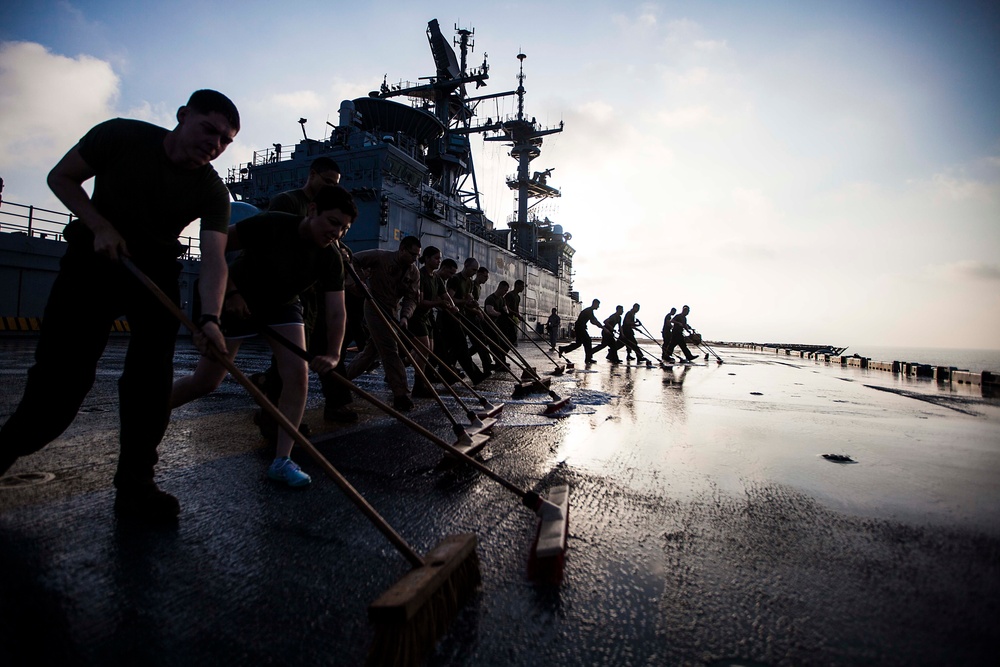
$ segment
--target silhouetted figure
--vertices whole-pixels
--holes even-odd
[[[602,327],[602,323],[595,317],[595,310],[600,307],[600,300],[594,299],[591,306],[583,309],[578,317],[574,327],[575,342],[559,348],[560,352],[564,354],[577,348],[584,345],[586,363],[593,363],[593,345],[587,328],[588,324],[592,324],[598,327]]]
[[[672,318],[672,325],[670,343],[666,351],[666,356],[670,357],[675,347],[679,347],[688,362],[692,361],[698,356],[692,354],[687,347],[684,338],[685,331],[691,331],[691,329],[687,324],[686,318],[690,310],[689,306],[684,305],[679,313]]]

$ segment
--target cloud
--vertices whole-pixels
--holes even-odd
[[[271,97],[271,102],[275,105],[292,111],[305,113],[327,108],[325,101],[314,91],[310,90],[304,90],[287,93],[276,94]]]
[[[0,44],[0,129],[0,169],[23,169],[42,165],[51,166],[92,126],[114,115],[113,110],[119,94],[119,80],[109,63],[86,55],[71,58],[54,54],[40,44],[28,42],[5,42]]]
[[[160,103],[154,105],[144,100],[142,103],[128,110],[124,117],[141,120],[163,127],[172,128],[176,123],[176,109],[168,108],[166,104]]]
[[[662,111],[657,114],[657,118],[665,128],[674,129],[690,128],[715,124],[720,121],[711,107],[700,105]]]
[[[942,278],[957,281],[1000,282],[1000,264],[967,259],[929,267],[932,273]]]
[[[978,181],[954,176],[950,174],[934,174],[930,184],[937,196],[950,200],[962,200],[975,199],[984,200],[997,195],[997,187]]]

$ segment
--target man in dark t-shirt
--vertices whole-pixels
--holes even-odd
[[[508,308],[508,303],[505,297],[509,294],[510,285],[507,281],[501,280],[494,292],[485,298],[483,309],[486,317],[490,318],[497,327],[486,327],[489,332],[487,339],[494,358],[494,363],[509,366],[505,356],[510,349],[510,342],[504,327],[508,326],[504,322],[510,322],[510,312]]]
[[[302,188],[282,192],[271,199],[267,210],[288,213],[303,216],[307,214],[308,205],[314,200],[317,193],[324,187],[339,185],[341,175],[339,167],[335,161],[327,157],[318,157],[311,162],[306,182]]]
[[[504,297],[505,302],[507,309],[507,316],[500,318],[498,324],[512,346],[517,348],[518,330],[520,321],[521,323],[520,308],[520,296],[523,291],[525,286],[523,280],[518,279]]]
[[[607,358],[611,363],[615,364],[622,363],[617,352],[624,344],[615,338],[615,330],[618,329],[621,334],[622,315],[624,311],[623,306],[618,305],[614,313],[603,321],[602,332],[602,340],[601,344],[593,348],[590,353],[592,355],[606,347],[608,348]]]
[[[620,326],[621,340],[621,344],[625,346],[629,352],[636,354],[636,363],[644,363],[647,361],[641,349],[638,345],[635,335],[635,330],[643,324],[635,317],[640,308],[640,304],[634,303],[632,308],[626,313]]]
[[[670,341],[665,351],[665,357],[670,358],[675,347],[679,347],[684,356],[684,361],[690,362],[697,358],[697,355],[692,354],[686,345],[684,338],[685,331],[691,331],[686,319],[690,311],[689,306],[684,305],[680,313],[676,314],[672,319],[671,323],[672,327],[671,332]]]
[[[582,309],[576,321],[574,328],[575,342],[564,346],[560,346],[559,351],[563,354],[573,350],[582,345],[585,350],[585,363],[593,363],[593,345],[587,327],[589,323],[599,327],[603,327],[602,323],[597,319],[595,313],[596,309],[600,307],[600,300],[594,299],[590,307]]]
[[[459,310],[458,314],[447,313],[439,322],[439,329],[442,334],[443,348],[439,356],[449,367],[458,362],[474,385],[481,383],[489,374],[479,369],[472,360],[465,327],[470,327],[469,313],[477,313],[477,306],[473,290],[480,263],[474,258],[466,258],[462,271],[454,274],[446,283],[447,293]]]
[[[304,414],[308,385],[308,367],[322,374],[333,372],[339,361],[346,317],[344,306],[344,268],[337,244],[358,215],[350,193],[336,185],[319,190],[305,217],[268,212],[240,221],[229,232],[228,250],[242,250],[241,254],[232,262],[223,323],[230,360],[235,357],[242,339],[256,335],[261,326],[268,326],[301,348],[305,348],[305,332],[299,295],[313,286],[324,301],[327,337],[326,350],[308,363],[275,341],[269,339],[283,387],[278,407],[291,423],[298,426]],[[203,357],[193,373],[174,382],[171,403],[176,407],[214,391],[226,376],[227,368],[214,358]],[[276,436],[276,456],[267,473],[270,479],[296,487],[308,485],[311,479],[289,458],[294,442],[290,434],[281,429]]]
[[[0,430],[0,474],[6,472],[19,457],[39,450],[60,435],[72,421],[90,389],[114,319],[126,315],[132,332],[119,386],[120,418],[120,452],[114,481],[117,491],[115,509],[119,514],[147,522],[175,522],[180,508],[177,499],[157,488],[153,478],[158,446],[169,423],[173,357],[178,321],[118,260],[126,255],[176,303],[179,299],[179,234],[189,223],[201,218],[199,288],[202,311],[194,341],[200,351],[226,350],[219,319],[227,273],[224,253],[229,215],[229,193],[210,163],[224,151],[239,131],[239,115],[234,103],[217,91],[199,90],[176,112],[177,124],[172,131],[136,120],[114,119],[95,126],[54,167],[47,178],[50,189],[77,218],[64,229],[68,246],[48,299],[35,357],[20,405]],[[94,177],[92,197],[81,186]]]
[[[268,211],[288,213],[302,217],[308,213],[308,206],[322,188],[338,185],[341,177],[339,166],[332,158],[321,156],[311,162],[306,182],[302,188],[280,193],[270,200]],[[322,302],[313,287],[299,295],[303,310],[308,350],[315,352],[326,347],[325,317]],[[338,383],[328,374],[321,377],[321,386],[325,398],[324,419],[333,422],[349,423],[357,421],[358,413],[346,407],[353,399],[350,390]],[[347,321],[338,372],[346,377],[344,355],[351,340],[362,348],[367,337],[363,321],[363,298],[357,289],[345,289]],[[272,363],[265,373],[265,393],[276,402],[280,398],[281,386],[273,359]],[[277,424],[265,411],[260,411],[254,415],[263,435],[270,440],[275,440],[278,429]],[[349,286],[353,282],[348,275],[344,283]]]

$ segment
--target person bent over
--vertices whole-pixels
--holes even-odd
[[[667,359],[671,356],[675,347],[679,347],[683,353],[687,362],[693,361],[697,356],[692,354],[687,347],[684,338],[685,331],[691,331],[690,325],[688,326],[686,318],[690,311],[689,306],[684,305],[680,313],[676,314],[672,319],[671,323],[672,325],[670,343],[665,351]]]
[[[353,255],[353,267],[368,271],[367,287],[372,298],[366,300],[364,305],[365,319],[370,337],[364,348],[348,365],[347,378],[353,379],[368,371],[377,359],[381,359],[386,381],[393,395],[393,408],[403,411],[411,410],[414,404],[410,398],[405,369],[397,341],[398,333],[393,327],[406,330],[420,297],[420,275],[415,263],[421,252],[421,243],[416,237],[408,236],[401,240],[398,249],[394,251],[378,249],[360,251]]]
[[[48,184],[60,201],[77,217],[64,228],[67,247],[46,305],[35,357],[20,404],[0,430],[0,476],[19,458],[41,449],[68,428],[90,390],[115,318],[127,317],[131,332],[123,372],[119,380],[120,450],[115,478],[117,514],[148,522],[175,522],[181,508],[175,497],[159,489],[153,479],[158,447],[169,422],[174,349],[179,322],[118,260],[125,255],[175,302],[179,303],[180,233],[191,221],[201,218],[199,290],[203,314],[193,342],[203,354],[210,349],[226,350],[218,322],[226,280],[225,245],[230,212],[229,193],[210,162],[222,154],[240,129],[239,113],[231,100],[215,90],[198,90],[176,112],[177,125],[170,130],[136,120],[117,118],[94,126],[49,173]],[[92,177],[95,181],[92,197],[81,186]]]
[[[596,309],[600,307],[600,300],[594,299],[590,307],[582,309],[575,323],[574,328],[575,342],[571,344],[559,347],[560,353],[564,354],[577,348],[582,345],[585,350],[585,363],[593,363],[593,345],[587,328],[588,324],[593,324],[598,327],[602,327],[602,323],[596,318],[595,313]]]
[[[346,318],[344,302],[344,269],[338,243],[357,216],[357,209],[349,192],[338,186],[326,186],[319,191],[304,217],[274,212],[262,213],[233,225],[229,232],[228,251],[242,251],[232,263],[224,313],[224,327],[229,360],[236,356],[242,340],[255,336],[265,325],[304,350],[306,338],[300,294],[314,286],[323,301],[327,332],[326,351],[308,363],[289,349],[268,338],[283,388],[276,407],[297,428],[303,417],[307,396],[309,367],[321,374],[333,372],[339,362]],[[226,376],[226,367],[211,356],[205,356],[199,362],[194,372],[175,381],[171,398],[172,407],[177,407],[214,391]],[[292,435],[281,428],[276,438],[276,456],[266,473],[270,479],[296,487],[308,485],[311,480],[290,458],[294,442]]]

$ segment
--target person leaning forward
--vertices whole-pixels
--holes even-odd
[[[681,312],[674,316],[671,321],[672,326],[671,331],[670,341],[665,351],[665,358],[669,359],[672,355],[675,347],[679,347],[684,356],[685,362],[690,362],[697,358],[697,355],[692,354],[687,347],[684,337],[686,331],[691,331],[691,327],[687,323],[687,317],[691,308],[687,305],[683,305]]]
[[[608,347],[607,359],[613,364],[622,363],[616,351],[621,348],[624,344],[615,338],[615,334],[616,328],[620,336],[621,330],[622,314],[624,311],[623,306],[618,305],[614,313],[603,321],[602,332],[602,340],[601,344],[593,348],[590,352],[591,355],[595,354],[602,349]]]
[[[456,273],[446,282],[447,292],[455,305],[459,310],[458,314],[447,313],[441,320],[442,337],[445,348],[440,356],[448,366],[458,363],[475,386],[491,375],[489,371],[479,369],[472,360],[470,347],[467,341],[467,330],[478,332],[478,328],[473,327],[473,318],[478,316],[479,311],[474,289],[479,267],[478,260],[470,257],[465,260],[462,271]]]
[[[307,179],[302,188],[281,192],[270,200],[268,211],[289,213],[301,218],[309,214],[309,205],[322,188],[339,185],[341,177],[339,166],[332,158],[320,156],[311,162]],[[299,296],[303,312],[308,351],[315,353],[326,349],[327,335],[325,327],[324,303],[312,286]],[[353,399],[350,391],[327,374],[320,377],[325,402],[324,409],[324,419],[329,422],[350,423],[357,421],[359,414],[347,407]],[[274,403],[280,400],[281,384],[273,357],[272,363],[264,374],[264,391]],[[361,324],[355,315],[355,322],[348,321],[337,372],[346,376],[345,353],[347,344],[359,336],[357,329]],[[263,434],[268,440],[274,441],[278,432],[277,422],[265,412],[259,410],[254,416]],[[352,292],[345,291],[345,301],[349,313],[360,313],[360,298]]]
[[[384,369],[386,381],[393,393],[393,406],[398,410],[409,410],[414,406],[409,394],[405,369],[396,341],[397,333],[386,324],[376,308],[380,308],[388,319],[397,318],[400,328],[405,330],[419,300],[420,275],[415,263],[420,254],[421,248],[419,240],[411,235],[401,240],[398,250],[393,251],[378,249],[360,251],[353,255],[353,266],[369,270],[368,287],[377,305],[366,299],[364,306],[365,318],[370,334],[370,338],[362,351],[352,360],[347,369],[347,377],[352,380],[365,372],[380,358]]]
[[[298,427],[303,417],[307,396],[309,367],[322,375],[333,372],[338,365],[345,328],[344,283],[343,261],[337,244],[357,217],[357,209],[349,192],[337,185],[320,189],[305,216],[273,212],[262,213],[239,222],[230,229],[227,249],[243,251],[232,263],[223,321],[230,361],[234,360],[242,339],[255,337],[265,325],[300,348],[305,348],[306,338],[300,295],[312,286],[323,301],[327,340],[320,352],[308,362],[276,341],[267,339],[274,355],[282,387],[282,393],[277,405],[288,421]],[[173,385],[172,406],[177,407],[214,391],[227,376],[227,367],[216,358],[203,357],[192,374],[178,379]],[[276,435],[276,457],[267,472],[270,479],[296,487],[308,485],[311,480],[290,458],[294,443],[292,435],[281,428]]]
[[[595,312],[600,306],[600,300],[594,299],[590,307],[582,309],[575,323],[574,328],[575,343],[563,346],[560,346],[559,350],[562,355],[583,345],[585,350],[585,363],[593,363],[593,345],[587,328],[588,324],[593,324],[598,327],[603,327],[602,323],[596,318]]]
[[[240,129],[239,113],[230,99],[214,90],[198,90],[176,113],[177,124],[171,131],[139,120],[117,118],[94,126],[49,173],[48,184],[60,201],[77,217],[64,228],[67,248],[46,306],[36,354],[20,405],[0,430],[0,475],[7,471],[19,457],[34,453],[59,436],[72,422],[91,387],[115,318],[127,316],[131,333],[123,371],[119,380],[120,450],[114,479],[117,514],[149,522],[175,522],[181,508],[175,497],[159,489],[153,480],[158,448],[169,421],[174,349],[179,322],[118,260],[126,255],[175,302],[179,303],[180,233],[193,220],[201,218],[199,292],[203,310],[193,342],[204,355],[211,348],[224,352],[227,347],[218,323],[227,276],[225,250],[230,209],[228,192],[210,162],[222,154]],[[81,185],[94,177],[93,195],[89,197]]]

